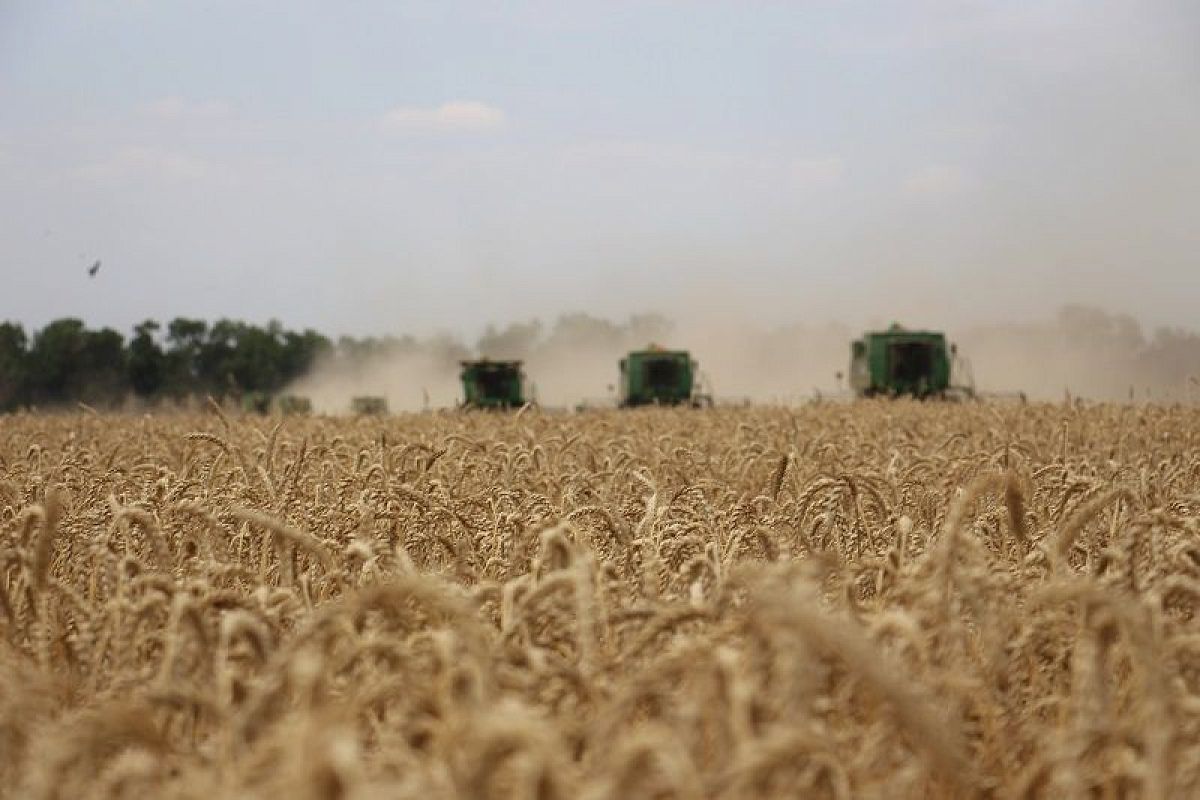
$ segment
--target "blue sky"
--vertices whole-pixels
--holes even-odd
[[[65,314],[125,328],[145,317],[228,316],[343,332],[475,332],[484,324],[580,310],[610,316],[657,309],[676,317],[865,323],[899,316],[941,325],[1045,317],[1065,302],[1080,302],[1134,314],[1148,324],[1193,325],[1200,292],[1200,156],[1200,12],[1185,0],[816,2],[183,2],[179,0],[0,2],[0,316],[36,325]],[[102,274],[88,281],[83,269],[99,257]]]

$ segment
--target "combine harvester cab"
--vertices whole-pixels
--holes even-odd
[[[958,358],[956,348],[947,344],[944,334],[936,331],[911,330],[894,323],[888,330],[869,332],[851,344],[850,386],[858,397],[886,396],[939,397],[973,397],[973,387],[968,384],[959,386],[952,383],[952,366],[966,363]],[[953,371],[962,375],[962,368]]]
[[[662,405],[712,405],[711,395],[697,392],[697,362],[691,358],[688,351],[663,349],[653,345],[644,350],[631,352],[619,362],[620,376],[618,395],[618,405],[624,408],[655,404]]]
[[[473,361],[462,361],[460,377],[464,393],[463,408],[506,409],[523,407],[527,402],[526,377],[520,360],[498,361],[484,359]]]

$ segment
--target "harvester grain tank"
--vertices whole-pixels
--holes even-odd
[[[867,397],[879,395],[892,396],[941,397],[954,392],[971,394],[973,390],[969,385],[956,386],[953,380],[954,367],[958,359],[955,345],[948,345],[944,333],[927,330],[911,330],[894,323],[887,330],[867,332],[851,345],[850,386],[858,396]]]
[[[483,359],[471,361],[462,361],[460,377],[464,394],[463,407],[490,409],[521,408],[526,402],[526,382],[521,360],[497,361]]]
[[[648,349],[630,352],[619,362],[620,376],[618,402],[621,407],[630,407],[655,404],[667,405],[696,404],[711,404],[711,396],[697,392],[698,380],[698,364],[686,350],[668,350],[652,345]]]

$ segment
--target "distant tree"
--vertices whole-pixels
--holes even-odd
[[[239,325],[235,328],[232,341],[232,349],[225,364],[227,374],[232,376],[235,385],[239,391],[268,392],[276,391],[283,385],[282,360],[282,326],[274,320],[265,328],[252,325]]]
[[[75,401],[105,403],[117,401],[127,388],[124,343],[123,335],[110,328],[90,332],[81,320],[72,317],[52,321],[34,336],[27,363],[31,400],[40,403],[57,403]]]
[[[129,387],[127,356],[123,334],[108,327],[95,331],[84,331],[82,361],[68,384],[68,400],[79,399],[90,404],[115,404],[128,394]]]
[[[134,328],[135,335],[129,343],[128,354],[129,381],[134,392],[141,397],[150,397],[159,394],[163,387],[167,376],[167,361],[165,353],[156,340],[156,334],[162,328],[155,320],[146,320]]]
[[[0,411],[8,411],[14,409],[27,400],[27,338],[23,327],[17,324],[5,322],[0,324]]]
[[[303,333],[285,332],[283,336],[280,371],[286,384],[296,380],[311,370],[319,359],[327,356],[332,352],[333,346],[329,339],[313,330],[307,328]]]
[[[180,397],[205,391],[200,374],[200,355],[203,349],[208,328],[206,321],[183,318],[177,318],[170,321],[167,326],[165,364],[164,391],[173,396]]]
[[[226,319],[220,319],[210,327],[197,356],[197,371],[203,390],[218,396],[240,393],[233,371],[233,357],[246,324]]]
[[[29,351],[28,372],[30,399],[36,403],[54,403],[68,400],[76,375],[80,370],[85,347],[86,329],[82,321],[74,318],[63,318],[51,322],[35,334]]]

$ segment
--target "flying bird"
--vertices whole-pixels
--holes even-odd
[[[92,266],[87,269],[89,277],[95,277],[99,270],[101,265],[101,260],[96,260]]]

